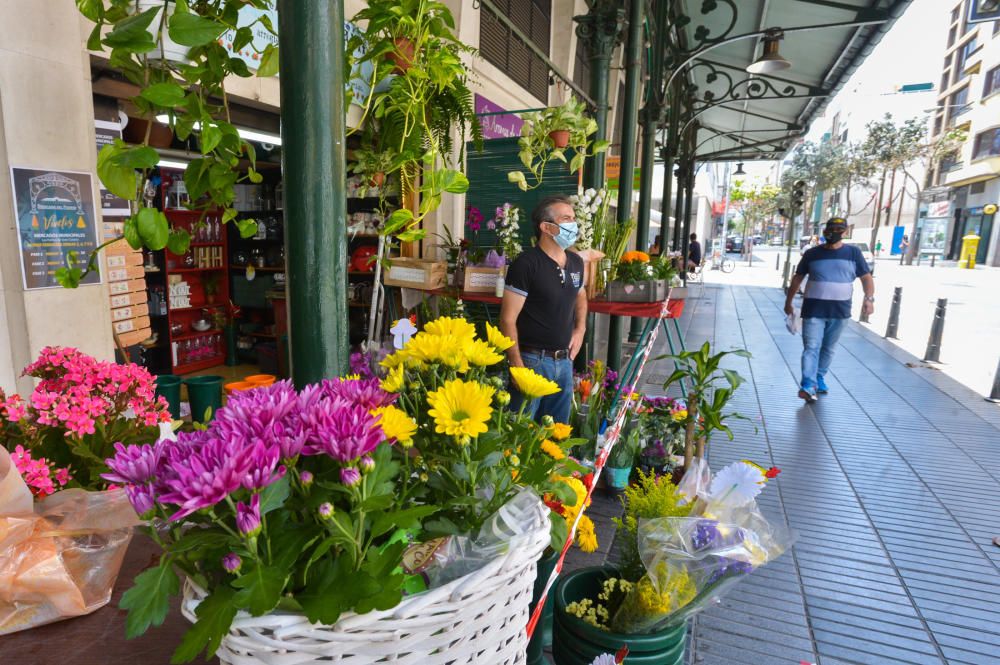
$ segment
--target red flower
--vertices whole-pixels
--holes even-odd
[[[765,473],[765,477],[768,479],[773,479],[781,473],[781,469],[777,467],[770,467]]]
[[[587,489],[590,490],[594,481],[594,476],[593,471],[583,476],[581,480]]]
[[[562,503],[556,500],[546,497],[543,501],[548,508],[558,515],[564,515],[564,507]]]

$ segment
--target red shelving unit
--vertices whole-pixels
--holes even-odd
[[[221,222],[221,211],[204,213],[180,209],[166,209],[165,214],[173,227],[187,229],[193,238],[186,255],[176,255],[168,249],[164,250],[164,269],[168,299],[167,313],[171,368],[174,374],[183,374],[205,369],[223,364],[226,356],[225,337],[222,330],[214,326],[214,313],[225,313],[224,309],[230,298],[228,255],[226,233]],[[195,330],[192,324],[200,319],[206,319],[213,323],[213,327],[204,331]],[[188,284],[187,303],[183,304],[185,296],[173,286],[179,282]],[[215,295],[206,293],[206,285],[215,282]]]

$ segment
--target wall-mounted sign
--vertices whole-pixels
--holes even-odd
[[[130,216],[129,202],[125,199],[119,197],[100,186],[100,208],[103,216]],[[122,130],[119,122],[95,120],[95,134],[98,154],[104,146],[113,143],[115,138],[122,138]]]
[[[474,109],[476,114],[491,114],[489,115],[480,115],[479,119],[484,139],[491,139],[519,137],[524,121],[518,116],[514,114],[504,114],[505,109],[492,101],[478,94],[474,94]]]
[[[951,202],[949,201],[928,202],[926,218],[951,218]]]
[[[969,23],[988,22],[1000,19],[1000,0],[972,0],[969,5]]]
[[[351,103],[364,108],[371,87],[371,82],[374,72],[374,65],[370,61],[358,64],[358,60],[364,55],[364,50],[360,48],[353,53],[355,60],[348,86],[351,92]],[[346,43],[353,36],[362,32],[361,28],[346,20],[344,27],[345,33],[344,38]]]
[[[219,41],[231,55],[244,61],[251,70],[256,71],[260,64],[261,55],[269,44],[277,45],[278,39],[276,34],[272,34],[265,25],[269,24],[277,33],[278,27],[277,11],[273,9],[259,9],[249,6],[244,6],[239,12],[237,23],[239,28],[251,26],[253,36],[250,42],[237,52],[233,48],[233,44],[236,34],[235,30],[228,30],[220,36]]]
[[[14,197],[14,210],[17,227],[24,285],[25,289],[51,288],[59,286],[55,278],[55,271],[66,266],[70,253],[75,253],[74,267],[84,268],[90,254],[98,246],[93,187],[90,173],[11,167],[11,173]],[[82,280],[81,284],[100,284],[101,277],[98,271],[93,271]]]

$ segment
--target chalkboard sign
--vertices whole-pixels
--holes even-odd
[[[89,256],[97,247],[97,224],[91,175],[86,173],[11,167],[14,198],[15,217],[17,226],[23,277],[25,290],[58,287],[54,272],[62,267],[77,267],[84,269]],[[81,284],[96,284],[101,282],[99,271],[94,271],[81,280]],[[67,265],[68,254],[75,251],[75,260],[72,266]]]

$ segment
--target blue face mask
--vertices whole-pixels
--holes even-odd
[[[555,242],[564,250],[572,246],[576,241],[578,237],[578,224],[575,222],[568,222],[566,223],[558,224],[560,231],[554,238]]]

